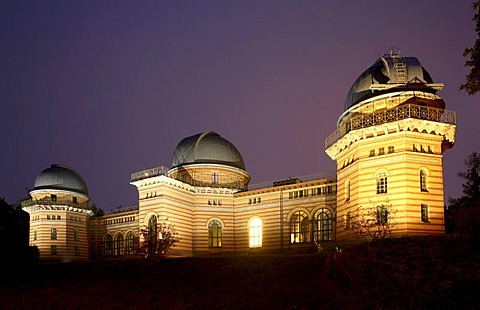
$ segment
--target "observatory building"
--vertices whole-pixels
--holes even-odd
[[[248,185],[251,178],[240,152],[232,143],[217,133],[208,131],[187,137],[180,141],[174,151],[170,168],[161,166],[132,173],[130,183],[138,189],[138,206],[106,215],[96,216],[89,205],[88,189],[81,175],[72,168],[61,165],[52,165],[37,176],[30,200],[22,202],[23,209],[30,214],[30,243],[39,247],[41,259],[63,261],[96,259],[106,257],[136,255],[139,243],[145,242],[141,233],[144,228],[155,232],[157,226],[165,221],[174,225],[180,240],[170,252],[175,256],[269,253],[300,253],[315,250],[320,247],[356,238],[349,224],[357,213],[373,213],[379,225],[387,224],[395,216],[394,235],[428,235],[444,233],[444,218],[443,173],[442,160],[443,152],[453,146],[455,137],[455,113],[445,109],[445,102],[437,94],[444,84],[435,83],[417,58],[400,56],[393,52],[382,57],[357,78],[347,95],[343,112],[339,117],[336,130],[325,140],[326,153],[338,164],[336,176],[320,174],[297,178],[290,178],[254,186]]]

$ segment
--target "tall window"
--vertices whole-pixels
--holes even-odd
[[[218,173],[214,172],[213,174],[212,172],[212,184],[218,184],[219,178]]]
[[[349,201],[350,199],[350,180],[347,180],[345,183],[345,201]]]
[[[308,242],[309,226],[309,222],[307,214],[303,211],[296,211],[291,218],[291,243],[299,243]]]
[[[251,248],[256,247],[261,247],[262,245],[262,220],[259,218],[254,218],[250,221],[249,228],[249,244]]]
[[[427,172],[423,169],[421,169],[420,172],[420,188],[422,192],[428,192],[427,185]]]
[[[109,234],[107,234],[104,239],[104,256],[108,257],[113,255],[113,239],[111,235]]]
[[[73,230],[74,241],[78,241],[79,239],[79,234],[78,230]]]
[[[387,206],[381,205],[382,206],[377,206],[377,224],[382,225],[382,224],[386,224],[388,221],[388,210]]]
[[[215,248],[219,248],[222,247],[222,227],[221,223],[217,220],[213,220],[209,223],[208,227],[209,231],[208,238],[208,243],[209,247]]]
[[[124,252],[124,239],[122,234],[121,233],[117,233],[115,237],[115,256],[122,256]]]
[[[377,194],[383,193],[387,193],[387,176],[385,172],[381,172],[377,174]]]
[[[149,249],[153,249],[156,248],[157,241],[158,239],[157,220],[157,219],[156,215],[152,215],[149,219],[148,224],[148,245]]]
[[[314,240],[318,242],[319,241],[331,241],[332,239],[332,212],[326,208],[322,208],[315,213],[314,218]]]
[[[57,238],[57,228],[51,228],[51,238],[52,240],[56,240]]]
[[[421,204],[421,218],[422,222],[429,222],[428,205],[426,204]]]
[[[51,245],[51,255],[57,255],[57,245]]]
[[[56,202],[57,200],[57,195],[53,194],[51,196],[51,200],[52,202]]]
[[[344,213],[345,228],[348,229],[350,228],[351,224],[350,225],[351,219],[351,215],[350,211],[345,214]]]
[[[127,255],[131,255],[136,254],[136,241],[135,234],[131,231],[129,231],[126,236],[126,253]]]
[[[76,244],[74,247],[74,255],[77,256],[81,253],[79,253],[79,248]]]
[[[35,229],[33,233],[33,240],[37,240],[37,230]]]

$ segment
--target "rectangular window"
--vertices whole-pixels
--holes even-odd
[[[77,204],[77,197],[74,196],[72,199],[73,204]]]
[[[387,181],[387,177],[385,173],[380,173],[377,177],[377,194],[383,193],[387,193],[387,188],[388,184]]]
[[[429,222],[428,209],[428,205],[426,204],[421,204],[421,218],[422,222]]]
[[[316,190],[314,187],[311,191],[311,195],[314,196],[316,195]]]
[[[289,199],[292,199],[293,197],[293,192],[289,192]]]
[[[430,154],[434,154],[433,149],[431,146],[428,146],[428,153]]]
[[[348,211],[345,215],[345,228],[348,229],[349,229],[351,224],[350,223],[351,217],[351,213],[349,212]]]
[[[386,224],[388,221],[388,211],[387,207],[382,205],[383,206],[377,206],[377,224],[382,225],[382,224]]]
[[[414,152],[418,152],[418,150],[415,144],[413,144],[413,150]]]
[[[74,246],[74,254],[75,256],[79,256],[79,247],[78,246]]]
[[[304,190],[304,197],[308,197],[308,190]]]
[[[50,215],[47,215],[47,220],[50,220],[51,219]]]
[[[56,202],[57,200],[57,195],[52,194],[51,196],[51,200],[52,202]]]
[[[378,155],[384,155],[384,148],[379,148],[378,153]]]
[[[212,184],[216,184],[214,185],[218,184],[219,180],[218,173],[214,172],[212,175]]]
[[[51,255],[57,255],[57,245],[51,245]]]
[[[424,153],[426,152],[423,145],[421,145],[420,148],[421,148],[421,152]]]
[[[298,191],[295,191],[294,194],[294,198],[298,198]]]
[[[394,153],[394,146],[389,146],[388,148],[388,152],[389,154]]]
[[[375,155],[375,150],[374,149],[370,150],[369,158],[370,157],[376,156]]]
[[[323,188],[319,187],[317,189],[317,194],[320,195],[322,194],[322,189]]]

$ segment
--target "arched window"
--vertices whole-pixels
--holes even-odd
[[[260,218],[256,217],[252,219],[251,220],[249,224],[249,246],[252,248],[257,247],[261,247],[262,245],[262,221]]]
[[[221,223],[217,220],[213,220],[209,222],[208,229],[209,230],[208,237],[208,243],[209,247],[218,248],[222,247],[222,227]]]
[[[309,241],[308,234],[309,236],[309,222],[307,214],[303,211],[296,211],[292,216],[290,221],[291,225],[291,243],[301,243]]]
[[[104,256],[108,257],[113,255],[113,239],[111,235],[109,234],[107,234],[104,239]]]
[[[350,180],[347,180],[345,183],[345,201],[349,201],[350,199]]]
[[[421,169],[420,172],[420,190],[423,192],[428,192],[427,185],[427,171],[426,173],[425,169]]]
[[[314,218],[314,237],[316,242],[323,241],[332,241],[332,233],[333,229],[332,220],[332,212],[326,208],[322,208],[315,213]]]
[[[126,236],[126,255],[133,255],[137,253],[136,248],[137,244],[135,234],[131,231],[129,231]]]
[[[57,238],[57,228],[51,228],[51,238],[52,240],[56,240]]]
[[[388,184],[387,179],[387,173],[385,172],[380,172],[376,174],[377,186],[377,194],[383,193],[387,193]]]
[[[79,234],[78,230],[75,229],[74,231],[73,229],[73,233],[74,241],[78,241],[79,239]]]
[[[124,252],[124,239],[122,234],[121,233],[117,233],[115,236],[115,256],[122,256]]]

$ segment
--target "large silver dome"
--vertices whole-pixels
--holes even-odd
[[[387,54],[380,58],[370,67],[361,74],[353,84],[347,95],[344,107],[344,111],[346,111],[354,106],[367,99],[387,93],[410,90],[417,90],[425,92],[434,93],[444,86],[434,84],[430,75],[415,57],[401,57],[397,54]]]
[[[42,171],[36,178],[34,185],[34,190],[46,189],[65,190],[74,192],[82,194],[88,196],[88,189],[84,180],[80,174],[72,168],[65,165],[53,164],[50,167]]]
[[[234,167],[245,170],[245,165],[242,157],[240,153],[234,145],[213,131],[208,131],[203,133],[184,138],[177,146],[173,155],[172,164],[172,168],[190,164],[221,164]]]

